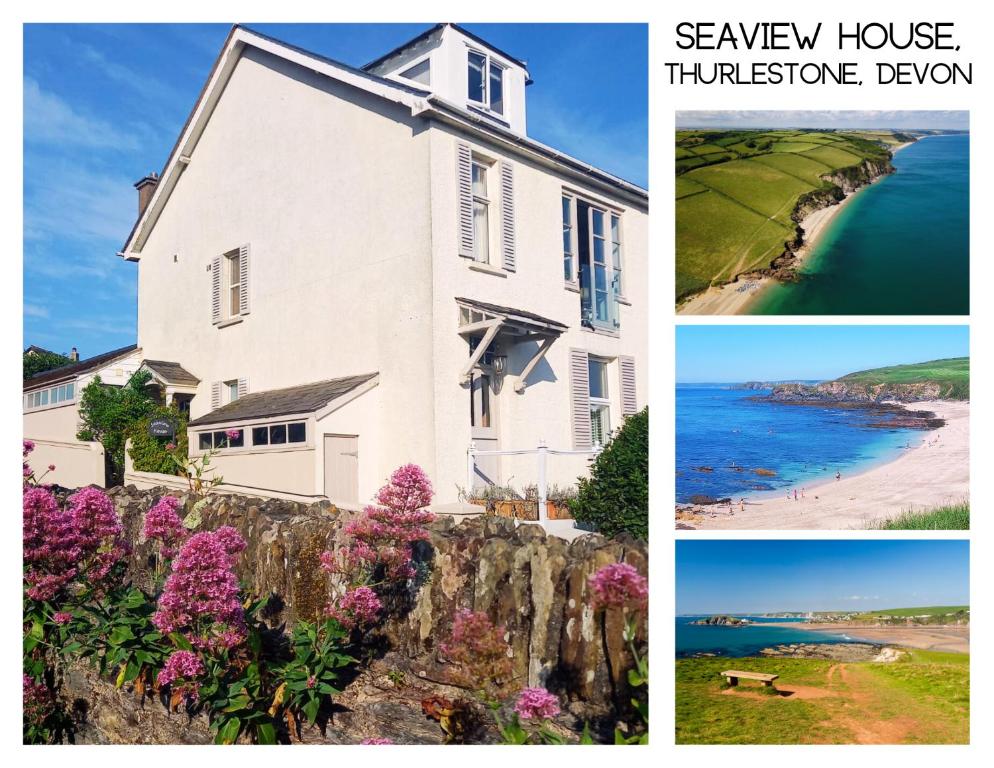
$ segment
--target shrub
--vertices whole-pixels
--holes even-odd
[[[648,539],[648,481],[649,477],[648,458],[648,408],[627,418],[619,431],[595,460],[589,478],[578,478],[578,496],[568,503],[577,522],[592,524],[600,533],[610,537],[625,531],[641,539]]]
[[[129,454],[137,471],[179,475],[179,470],[166,445],[175,445],[175,453],[181,456],[188,456],[188,441],[187,430],[188,416],[171,407],[160,407],[147,417],[135,422],[127,430],[126,436],[131,442]],[[175,438],[171,441],[151,436],[148,431],[151,420],[158,418],[171,418],[178,424]]]

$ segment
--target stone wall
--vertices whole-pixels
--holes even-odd
[[[441,518],[430,526],[431,542],[417,553],[424,574],[398,617],[391,619],[383,630],[391,652],[416,677],[427,682],[451,684],[451,670],[437,654],[437,643],[448,636],[454,614],[460,607],[486,611],[494,622],[506,627],[518,681],[523,685],[544,685],[573,703],[576,714],[607,713],[612,702],[628,702],[624,671],[631,662],[621,640],[622,617],[618,611],[595,617],[588,604],[586,578],[602,565],[624,560],[646,574],[648,553],[645,544],[626,536],[611,540],[592,533],[570,542],[547,535],[540,526],[524,524],[516,528],[509,518],[479,517],[455,524],[451,518]],[[220,495],[212,497],[202,512],[204,531],[231,524],[248,541],[239,566],[241,580],[253,594],[272,596],[266,619],[273,626],[290,626],[299,619],[312,619],[319,616],[334,586],[319,565],[320,554],[344,541],[344,525],[355,513],[340,511],[325,502],[308,505],[295,502]],[[129,567],[136,584],[149,584],[152,548],[140,538],[144,514],[162,494],[182,495],[166,489],[141,490],[129,485],[109,490],[133,548]],[[181,496],[189,511],[193,500]]]

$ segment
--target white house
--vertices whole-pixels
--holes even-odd
[[[453,502],[468,480],[467,451],[528,451],[543,442],[551,449],[589,452],[646,402],[648,318],[648,196],[645,190],[531,139],[526,133],[527,64],[453,24],[440,24],[361,69],[336,62],[239,26],[233,28],[160,176],[152,173],[138,183],[140,215],[119,256],[138,263],[138,347],[169,399],[178,395],[190,412],[191,451],[218,450],[214,463],[228,485],[353,503],[368,500],[396,466],[415,461],[433,478],[439,503]],[[537,467],[534,454],[477,457],[474,483],[533,484]],[[548,481],[569,485],[588,468],[588,453],[551,457]]]

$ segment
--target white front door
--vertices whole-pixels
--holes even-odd
[[[470,389],[471,397],[470,409],[471,437],[477,450],[485,451],[499,450],[499,444],[496,417],[496,397],[490,375],[475,371],[471,375]],[[491,484],[500,484],[500,456],[478,456],[476,460],[476,469],[474,487]]]
[[[330,500],[342,502],[358,503],[358,436],[350,435],[324,435],[324,493]]]

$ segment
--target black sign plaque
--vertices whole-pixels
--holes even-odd
[[[174,438],[176,431],[176,424],[173,420],[166,418],[158,418],[150,420],[149,431],[150,436],[160,438]]]

